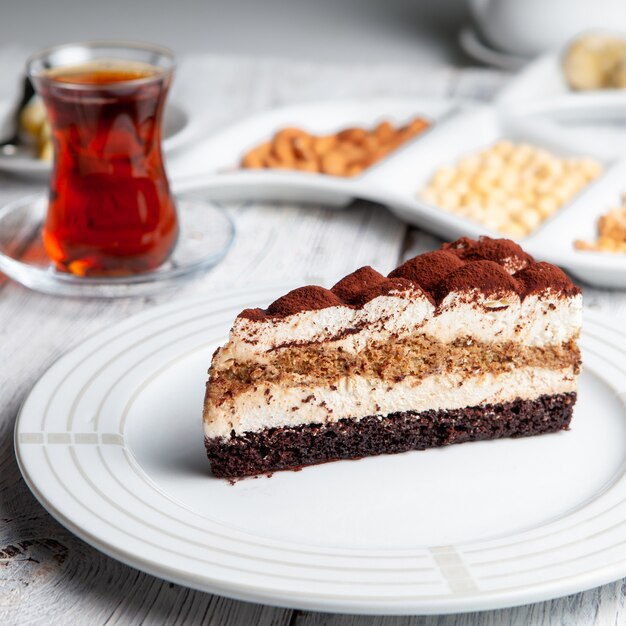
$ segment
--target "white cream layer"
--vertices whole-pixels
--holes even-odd
[[[235,361],[258,361],[263,363],[271,359],[273,350],[309,343],[327,342],[338,336],[342,337],[327,345],[341,348],[351,353],[357,353],[368,343],[387,339],[391,335],[401,337],[419,333],[427,334],[442,342],[448,342],[460,337],[470,337],[481,342],[517,341],[527,346],[541,346],[562,343],[578,335],[582,319],[582,295],[566,298],[557,293],[546,292],[540,296],[532,295],[521,301],[515,291],[495,299],[477,293],[450,293],[437,308],[420,292],[411,289],[375,298],[359,309],[339,306],[313,311],[304,311],[284,318],[255,321],[240,317],[236,319],[227,344],[216,354],[213,364],[217,369],[227,367]]]
[[[576,391],[576,377],[570,367],[560,370],[528,367],[498,375],[484,374],[469,378],[459,375],[444,374],[417,380],[408,377],[399,383],[393,384],[379,380],[356,377],[341,379],[334,391],[327,385],[316,387],[288,387],[271,384],[258,385],[257,390],[238,394],[231,403],[216,407],[206,407],[204,422],[204,434],[209,438],[230,436],[231,430],[238,434],[260,430],[270,427],[293,426],[300,424],[335,422],[343,418],[359,419],[371,415],[386,415],[393,412],[464,408],[489,403],[509,402],[518,398],[531,399],[540,396]]]

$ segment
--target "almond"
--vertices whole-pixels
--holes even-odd
[[[395,133],[394,129],[388,121],[384,121],[379,123],[375,129],[374,134],[380,143],[384,143],[388,141],[394,137]]]
[[[242,166],[245,168],[250,168],[254,169],[263,168],[265,159],[269,155],[271,148],[271,144],[267,142],[251,150],[245,154],[242,160]]]
[[[336,176],[355,176],[374,163],[383,158],[402,144],[426,129],[429,124],[424,118],[416,118],[398,130],[388,121],[382,121],[371,131],[358,127],[345,128],[335,134],[315,136],[297,127],[287,127],[276,132],[271,142],[266,142],[251,150],[243,156],[241,164],[245,168],[267,168],[294,169],[310,172],[319,172]]]
[[[274,137],[274,141],[278,140],[299,138],[310,137],[309,133],[301,129],[294,127],[287,127],[277,132]]]
[[[294,152],[292,141],[289,137],[285,136],[278,137],[277,135],[272,145],[272,153],[280,162],[287,164],[292,164],[296,159]]]
[[[334,135],[329,135],[323,136],[314,137],[312,143],[312,149],[318,156],[322,156],[330,151],[336,147],[337,143],[337,137]]]
[[[321,164],[322,173],[338,176],[344,176],[346,173],[348,164],[348,160],[344,154],[336,150],[327,153],[322,157]]]
[[[362,128],[349,128],[341,131],[337,134],[337,138],[341,141],[348,141],[354,143],[359,143],[365,140],[367,136],[367,132]]]

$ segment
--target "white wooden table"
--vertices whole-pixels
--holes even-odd
[[[20,477],[13,452],[13,427],[19,406],[35,382],[53,361],[88,335],[134,313],[158,304],[163,298],[110,301],[59,299],[30,292],[0,276],[0,330],[2,341],[0,420],[0,624],[216,624],[280,626],[393,626],[403,624],[439,626],[558,624],[604,625],[626,623],[624,580],[562,599],[508,610],[436,617],[366,617],[319,614],[249,604],[200,593],[151,577],[105,556],[63,529],[35,500]],[[405,258],[440,245],[434,237],[402,224],[382,207],[361,202],[339,213],[317,206],[284,206],[248,203],[229,207],[238,227],[237,243],[220,266],[176,295],[211,293],[215,288],[299,277],[326,286],[360,265],[369,264],[386,273]],[[182,64],[179,90],[206,99],[206,110],[214,128],[256,110],[300,100],[350,96],[432,94],[489,98],[507,77],[496,73],[480,71],[428,70],[395,66],[323,66],[310,64],[222,58],[195,59]],[[626,294],[589,289],[585,289],[586,304],[625,318]],[[34,190],[32,184],[0,176],[0,203]],[[192,74],[203,79],[193,86],[182,79]]]

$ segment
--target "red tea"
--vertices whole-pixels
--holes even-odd
[[[79,275],[110,275],[134,273],[155,269],[167,259],[176,242],[178,227],[176,211],[164,169],[161,151],[161,116],[171,75],[149,64],[118,61],[95,61],[87,64],[47,70],[35,77],[35,84],[46,105],[52,129],[55,157],[50,185],[49,207],[43,231],[44,244],[48,254],[58,268]]]

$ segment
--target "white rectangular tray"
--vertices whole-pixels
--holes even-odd
[[[428,204],[418,198],[418,193],[437,169],[505,137],[513,140],[528,141],[565,156],[585,156],[584,146],[565,141],[563,134],[540,133],[534,127],[512,121],[499,107],[477,106],[451,100],[424,98],[420,99],[325,102],[278,109],[250,118],[224,131],[185,155],[172,167],[176,191],[197,191],[216,199],[274,200],[322,203],[339,208],[358,198],[379,202],[404,220],[449,240],[464,236],[502,236],[482,225]],[[422,115],[434,121],[432,128],[357,177],[349,179],[291,171],[241,170],[237,166],[244,152],[285,126],[299,126],[317,133],[328,133],[353,125],[371,125],[384,118],[400,124],[417,115]],[[573,243],[576,238],[594,239],[597,218],[619,204],[622,194],[626,189],[626,161],[604,158],[605,172],[572,201],[520,243],[537,258],[557,263],[580,279],[597,286],[626,288],[626,256],[574,250]],[[176,178],[177,172],[196,172],[191,177]]]

